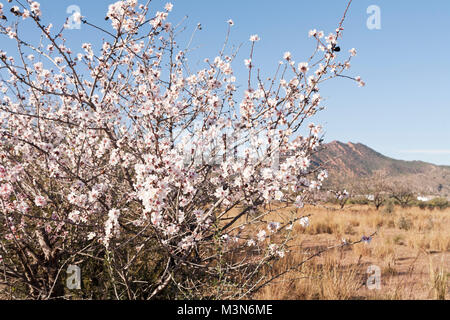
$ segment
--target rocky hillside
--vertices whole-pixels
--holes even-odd
[[[360,143],[345,143],[335,141],[324,145],[322,149],[313,157],[313,162],[325,168],[329,171],[331,181],[341,181],[351,179],[365,178],[369,177],[378,171],[384,171],[389,178],[396,181],[406,181],[418,192],[427,193],[435,195],[450,195],[450,166],[440,166],[419,161],[406,161],[398,160],[387,157]]]

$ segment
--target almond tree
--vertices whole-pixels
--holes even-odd
[[[360,193],[366,196],[370,196],[372,198],[368,200],[371,200],[374,204],[377,211],[385,202],[389,195],[389,191],[388,174],[384,171],[377,171],[371,177],[362,180],[359,187]]]
[[[174,38],[181,28],[168,22],[170,3],[161,11],[150,10],[149,3],[138,4],[136,0],[126,0],[110,4],[106,18],[112,26],[105,30],[82,16],[75,17],[104,40],[96,44],[84,43],[80,49],[71,49],[64,37],[64,28],[55,29],[36,1],[16,1],[0,6],[0,34],[16,41],[16,53],[0,51],[0,206],[0,267],[9,297],[55,298],[70,294],[83,298],[147,299],[156,298],[242,298],[251,295],[270,281],[261,269],[288,253],[293,225],[307,214],[301,211],[310,191],[320,187],[323,174],[311,171],[309,156],[319,147],[321,126],[310,123],[305,135],[299,131],[323,107],[318,85],[332,78],[345,77],[364,85],[360,78],[352,78],[344,74],[356,52],[353,48],[347,58],[339,60],[338,42],[342,35],[345,14],[335,31],[327,35],[312,29],[309,35],[317,45],[314,54],[304,62],[295,63],[292,55],[287,52],[272,79],[263,80],[252,56],[260,40],[257,35],[250,36],[250,53],[245,62],[249,70],[244,89],[240,90],[232,68],[237,51],[230,49],[227,40],[216,58],[205,60],[203,68],[194,72],[188,64],[189,46],[183,48]],[[83,273],[83,293],[70,292],[63,286],[68,264],[80,265]],[[20,33],[22,20],[31,20],[41,35],[40,39]],[[280,218],[273,218],[279,204],[291,208],[290,213]],[[291,156],[279,165],[277,154],[288,152]],[[230,19],[228,34],[233,24]]]
[[[417,199],[417,195],[416,194],[413,190],[411,186],[411,183],[408,183],[408,181],[394,181],[389,184],[388,189],[391,198],[395,199],[402,207],[406,207],[410,205],[413,201]]]

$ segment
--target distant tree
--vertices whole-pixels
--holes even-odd
[[[334,195],[335,202],[339,205],[341,210],[344,208],[350,196],[349,192],[345,189],[343,190],[336,191],[334,190],[329,190],[330,193]]]
[[[391,198],[397,200],[402,207],[406,207],[410,205],[416,198],[416,194],[415,193],[411,187],[411,184],[406,181],[395,181],[391,183],[390,183],[388,187],[388,190]]]
[[[368,197],[370,201],[372,201],[375,206],[377,211],[384,204],[389,195],[388,188],[389,187],[387,179],[389,177],[385,171],[377,171],[370,177],[361,181],[358,189],[360,193],[361,193]]]
[[[327,191],[330,197],[331,201],[339,206],[341,210],[343,209],[357,189],[355,182],[358,179],[354,173],[341,173],[331,175],[329,179],[325,182],[322,189]]]

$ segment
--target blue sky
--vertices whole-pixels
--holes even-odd
[[[408,160],[421,160],[450,166],[450,45],[448,33],[450,29],[450,0],[415,1],[403,0],[354,0],[345,23],[344,37],[340,44],[345,53],[354,46],[358,51],[358,55],[353,61],[349,75],[360,75],[367,84],[365,88],[360,88],[354,83],[345,79],[335,79],[322,87],[322,94],[326,99],[326,109],[313,120],[323,124],[326,132],[325,141],[361,142],[388,156]],[[238,45],[244,43],[236,62],[246,59],[250,48],[248,39],[251,34],[258,34],[262,39],[257,44],[254,62],[268,74],[272,74],[285,51],[290,51],[297,62],[303,61],[312,53],[313,41],[306,35],[310,29],[324,30],[326,34],[335,29],[346,6],[347,0],[220,0],[172,0],[174,7],[169,19],[173,23],[180,21],[183,16],[188,15],[186,35],[190,35],[198,22],[204,27],[196,36],[193,43],[197,48],[190,65],[201,65],[204,57],[215,57],[222,47],[227,28],[226,21],[231,18],[235,22],[230,39],[231,43]],[[103,20],[110,1],[104,0],[40,0],[44,17],[56,25],[62,24],[67,15],[66,8],[73,4],[80,6],[82,15],[92,22],[108,23]],[[69,30],[67,34],[73,49],[85,42],[99,42],[102,38],[93,30],[83,25],[80,30]],[[381,10],[381,30],[369,30],[365,24],[369,16],[365,10],[371,5],[378,5]],[[166,1],[152,0],[154,11],[162,9]],[[238,72],[237,76],[243,83],[246,79],[245,75]],[[2,50],[9,45],[1,43]]]

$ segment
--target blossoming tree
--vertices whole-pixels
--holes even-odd
[[[296,63],[288,51],[273,78],[263,80],[252,59],[260,38],[256,35],[250,36],[251,52],[245,61],[249,77],[241,83],[236,80],[232,67],[237,52],[228,49],[227,41],[215,59],[205,59],[204,68],[194,72],[188,65],[189,49],[180,47],[175,38],[178,29],[166,20],[173,5],[167,4],[163,10],[150,15],[149,2],[139,5],[136,0],[126,0],[110,4],[106,19],[112,24],[109,29],[100,28],[79,15],[75,18],[104,38],[100,44],[84,43],[80,51],[68,48],[63,29],[55,30],[36,1],[15,1],[10,4],[0,4],[0,34],[17,42],[14,55],[0,50],[0,266],[6,291],[14,297],[53,298],[68,294],[64,281],[68,264],[81,266],[83,281],[82,297],[129,299],[185,297],[240,298],[251,295],[270,281],[261,269],[286,255],[296,222],[305,227],[310,223],[302,208],[311,190],[319,188],[327,174],[311,166],[309,157],[320,145],[321,126],[308,123],[308,119],[322,108],[318,85],[332,78],[343,77],[356,50],[339,61],[338,41],[342,35],[344,18],[330,36],[312,29],[309,35],[317,45],[314,54],[305,62]],[[18,26],[24,19],[31,20],[42,35],[39,42],[22,35]],[[274,214],[282,206],[290,208],[289,213],[277,218]],[[228,23],[229,33],[233,23],[231,19]],[[351,78],[363,85],[361,78]]]

